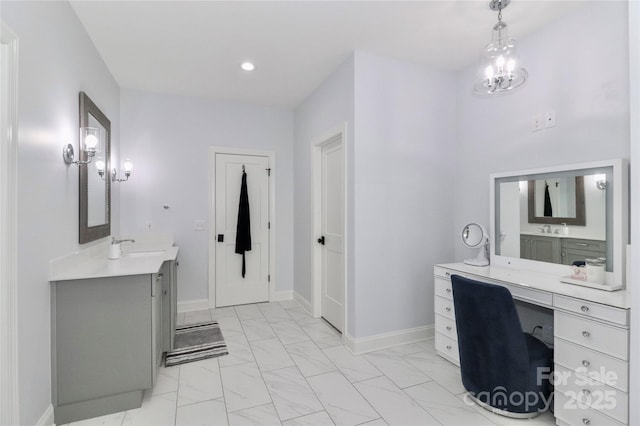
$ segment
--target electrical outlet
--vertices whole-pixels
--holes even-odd
[[[556,125],[556,114],[554,110],[550,110],[545,113],[544,118],[544,122],[545,128],[555,127]]]
[[[145,227],[147,232],[151,232],[152,228],[152,223],[151,221],[147,221]]]
[[[539,131],[543,129],[543,119],[542,114],[537,114],[533,116],[532,123],[532,131]]]
[[[195,221],[194,230],[199,231],[203,231],[205,228],[205,221],[203,220],[197,220]]]

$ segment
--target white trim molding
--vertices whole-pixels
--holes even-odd
[[[293,300],[293,290],[281,291],[276,291],[276,290],[272,288],[270,295],[270,301],[273,302],[282,301]]]
[[[41,416],[36,424],[36,426],[53,426],[55,425],[54,418],[54,409],[53,405],[49,405],[42,415]]]
[[[269,286],[269,295],[270,299],[276,293],[275,288],[277,280],[276,261],[277,254],[276,249],[277,222],[276,213],[276,184],[275,186],[277,172],[275,151],[249,149],[215,146],[211,146],[208,150],[209,160],[209,213],[208,266],[208,309],[216,308],[215,293],[216,284],[215,263],[216,230],[215,227],[216,220],[215,191],[215,174],[216,154],[242,155],[267,157],[269,160],[270,175],[269,184],[269,220],[270,224],[269,233],[269,273],[270,277]]]
[[[17,314],[18,305],[17,292],[17,171],[17,133],[18,46],[18,36],[2,21],[1,26],[1,41],[6,69],[7,77],[7,93],[3,93],[7,103],[7,137],[0,140],[0,209],[0,232],[2,236],[0,243],[0,406],[0,424],[5,425],[19,424],[18,341]]]
[[[180,301],[177,305],[177,312],[180,313],[196,311],[202,310],[206,310],[210,309],[209,306],[209,299],[198,299],[196,300]]]
[[[296,291],[294,291],[293,296],[293,300],[297,302],[310,316],[313,316],[313,310],[311,302],[310,302]]]
[[[356,338],[346,333],[346,346],[352,353],[356,355],[405,344],[413,343],[434,338],[435,333],[434,324],[425,326],[407,329],[360,338]]]

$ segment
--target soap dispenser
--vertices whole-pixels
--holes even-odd
[[[121,254],[121,247],[120,243],[116,243],[116,242],[115,238],[112,238],[112,242],[109,246],[109,253],[108,258],[111,259],[119,259]]]
[[[562,223],[563,227],[562,231],[563,235],[569,235],[569,229],[566,223]]]

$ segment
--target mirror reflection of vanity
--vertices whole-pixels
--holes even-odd
[[[80,210],[79,229],[79,240],[81,244],[90,242],[110,235],[110,217],[111,183],[110,174],[103,171],[111,170],[110,159],[110,144],[111,126],[110,121],[106,116],[85,93],[80,92],[80,128],[86,128],[97,129],[98,140],[98,146],[104,147],[90,163],[79,165]],[[85,161],[89,159],[86,152],[80,149],[80,161]]]
[[[492,260],[504,266],[515,267],[560,275],[570,275],[565,265],[579,264],[597,259],[605,265],[606,284],[620,286],[624,284],[624,261],[627,238],[627,197],[621,193],[626,190],[627,166],[623,160],[613,160],[600,162],[496,174],[492,175],[492,215],[493,229]]]

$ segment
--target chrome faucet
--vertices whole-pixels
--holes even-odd
[[[115,237],[113,238],[112,239],[112,244],[118,244],[124,242],[130,242],[135,243],[135,240],[133,239],[117,239],[116,241]]]
[[[544,224],[542,228],[546,229],[546,233],[551,233],[551,229],[550,225],[546,224],[545,226]]]

